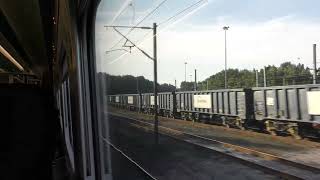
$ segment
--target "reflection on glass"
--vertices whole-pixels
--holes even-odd
[[[174,139],[164,132],[161,126],[257,150],[275,155],[284,156],[288,149],[297,148],[289,158],[304,159],[298,151],[304,150],[302,141],[287,140],[298,144],[297,146],[283,142],[278,136],[298,139],[309,136],[319,136],[318,125],[320,118],[318,114],[309,114],[308,91],[320,91],[317,84],[319,72],[317,67],[316,44],[320,38],[319,14],[316,1],[280,1],[192,0],[176,1],[162,0],[102,0],[98,10],[96,20],[96,56],[98,72],[104,88],[103,95],[104,101],[103,112],[105,116],[103,122],[107,127],[103,137],[107,151],[110,151],[110,164],[114,178],[149,178],[166,179],[174,177],[178,179],[188,179],[227,178],[234,174],[238,177],[253,177],[261,179],[277,179],[278,175],[255,170],[240,163],[214,155],[208,150],[193,148],[185,142]],[[154,114],[159,115],[159,144],[155,143],[154,128]],[[157,83],[158,97],[154,93],[154,62],[155,56],[157,61]],[[239,167],[249,171],[244,174],[239,174]],[[225,127],[236,129],[236,131],[220,130]],[[249,131],[238,131],[239,129],[256,131],[254,135]],[[266,134],[276,135],[272,141]],[[314,103],[310,109],[318,109]],[[119,170],[125,168],[126,175]],[[224,169],[232,169],[230,174]],[[148,123],[139,122],[134,120],[142,120]],[[311,147],[309,151],[317,151]]]

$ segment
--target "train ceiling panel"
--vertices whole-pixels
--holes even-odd
[[[43,22],[40,9],[39,0],[30,0],[26,1],[14,0],[7,1],[0,1],[0,7],[2,19],[9,27],[5,30],[9,30],[12,32],[8,32],[1,30],[0,40],[0,44],[8,48],[7,51],[23,66],[29,66],[33,72],[37,74],[41,74],[46,68],[48,64],[48,59],[46,46],[48,42],[45,42]]]

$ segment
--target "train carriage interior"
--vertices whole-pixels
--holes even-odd
[[[92,34],[86,33],[93,30],[92,22],[94,18],[94,14],[98,1],[41,1],[37,0],[23,1],[12,1],[0,0],[0,48],[1,52],[0,57],[1,65],[0,69],[1,113],[1,139],[2,143],[0,179],[78,179],[86,175],[80,173],[80,153],[85,153],[82,149],[80,141],[82,141],[79,130],[80,116],[84,119],[83,114],[84,108],[89,109],[90,105],[83,105],[89,101],[82,102],[82,108],[79,103],[80,99],[75,102],[75,97],[83,93],[89,97],[94,88],[88,88],[79,93],[78,86],[82,87],[86,86],[93,71],[89,71],[88,61],[92,61],[91,46]],[[93,168],[87,166],[88,176],[93,176]],[[80,58],[87,62],[80,63]],[[77,82],[81,80],[79,74],[84,82]],[[91,116],[88,112],[85,116]]]
[[[158,0],[0,0],[0,180],[132,180],[149,179],[153,180],[234,179],[320,179],[320,70],[317,52],[320,38],[320,14],[318,10],[320,4],[317,0],[251,1],[223,0],[188,0],[180,1]]]

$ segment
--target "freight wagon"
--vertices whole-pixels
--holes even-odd
[[[226,89],[222,90],[198,91],[176,92],[177,114],[180,118],[187,120],[187,119],[194,120],[207,119],[210,121],[221,121],[223,125],[230,126],[236,126],[243,129],[246,125],[246,122],[253,118],[252,105],[252,94],[250,89]]]
[[[176,111],[176,99],[175,92],[161,92],[163,93],[158,93],[158,111],[159,115],[167,117],[175,117]]]
[[[155,106],[154,98],[154,94],[152,93],[143,93],[142,95],[141,93],[142,107],[142,112],[144,112],[148,114],[153,114],[154,112],[154,104]]]
[[[120,107],[118,108],[122,107],[122,103],[121,105],[122,101],[121,103],[120,98],[121,95],[109,95],[108,97],[109,103],[110,105],[116,107]]]
[[[244,89],[229,89],[202,91],[168,92],[159,93],[157,98],[158,102],[157,112],[162,116],[177,118],[196,121],[205,120],[211,122],[218,122],[228,127],[230,126],[237,127],[241,129],[252,128],[254,127],[268,132],[275,135],[279,134],[288,133],[297,138],[301,138],[301,136],[315,136],[319,137],[320,121],[320,85],[296,85],[294,86],[261,87]],[[117,107],[127,107],[131,110],[139,111],[151,114],[154,114],[155,110],[154,93],[145,93],[143,94],[119,95],[109,96],[110,104]]]
[[[137,111],[140,112],[141,108],[141,98],[140,94],[124,94],[120,96],[123,101],[123,103],[126,109],[133,111]]]
[[[316,130],[320,123],[320,85],[296,85],[294,86],[288,86],[266,87],[252,88],[253,94],[254,106],[254,110],[255,120],[265,122],[266,130],[272,134],[283,133],[281,132],[289,133],[299,139],[301,133],[309,133]]]

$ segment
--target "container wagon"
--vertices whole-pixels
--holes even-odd
[[[176,99],[175,92],[161,92],[163,93],[158,93],[158,111],[159,115],[167,117],[174,117],[174,116],[176,113]]]
[[[141,98],[140,94],[121,94],[123,95],[119,95],[122,100],[121,102],[124,107],[125,108],[132,111],[136,111],[140,112],[141,108]]]
[[[149,114],[154,114],[154,94],[152,93],[143,93],[142,95],[141,93],[142,105],[142,112]]]
[[[120,108],[121,106],[120,95],[109,95],[109,97],[108,95],[109,103],[111,106]]]
[[[301,134],[306,133],[319,134],[320,118],[320,85],[296,85],[292,86],[263,87],[252,88],[253,93],[254,107],[254,113],[256,121],[262,121],[265,125],[268,132],[272,134],[276,134],[285,132],[290,134],[297,138],[301,138]]]
[[[252,91],[249,89],[226,89],[222,90],[198,91],[176,92],[177,111],[177,115],[182,119],[198,120],[202,119],[206,119],[210,121],[219,121],[227,127],[231,126],[235,126],[244,129],[247,122],[251,121],[253,117],[252,98]]]

